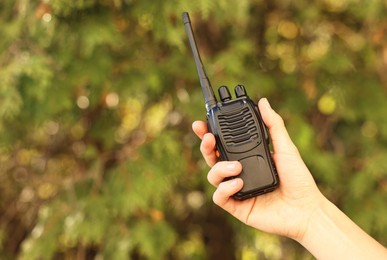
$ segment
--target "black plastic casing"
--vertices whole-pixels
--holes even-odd
[[[267,131],[259,112],[256,106],[247,95],[244,86],[240,85],[235,87],[235,92],[236,98],[232,99],[229,91],[226,86],[222,86],[218,90],[221,101],[218,103],[208,78],[205,72],[196,43],[188,13],[184,12],[182,16],[192,50],[204,97],[207,113],[207,123],[209,132],[213,133],[216,139],[216,145],[220,155],[220,159],[224,161],[233,161],[237,160],[241,162],[243,169],[238,177],[242,178],[244,182],[243,188],[232,197],[238,200],[243,200],[272,191],[277,187],[279,183],[277,173],[272,160],[269,148],[269,139]]]
[[[273,191],[279,184],[278,175],[270,154],[269,145],[269,137],[267,131],[257,107],[246,94],[244,96],[226,100],[219,102],[213,107],[208,110],[207,117],[207,123],[209,131],[214,134],[216,141],[216,147],[220,154],[220,159],[224,161],[239,161],[242,165],[242,172],[237,177],[243,178],[244,184],[242,189],[233,196],[236,200],[242,200]]]

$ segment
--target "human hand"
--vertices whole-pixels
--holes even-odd
[[[309,220],[314,212],[325,199],[318,189],[314,181],[312,176],[304,163],[297,149],[291,140],[284,125],[282,118],[272,109],[266,99],[261,99],[258,104],[261,115],[264,122],[268,128],[271,138],[274,152],[272,156],[276,166],[280,180],[280,184],[278,188],[272,192],[242,201],[235,200],[232,196],[243,187],[243,179],[236,178],[224,181],[225,178],[238,175],[242,169],[240,162],[235,162],[219,161],[216,152],[215,138],[208,130],[205,122],[199,121],[195,121],[192,126],[193,130],[198,137],[202,139],[200,149],[207,164],[212,167],[207,176],[209,182],[217,188],[213,195],[213,201],[218,205],[246,224],[263,231],[289,237],[297,240],[301,239],[307,228]]]

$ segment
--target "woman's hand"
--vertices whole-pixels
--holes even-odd
[[[241,172],[243,166],[238,162],[218,161],[214,136],[207,132],[207,127],[205,123],[201,121],[197,121],[193,123],[193,130],[202,141],[200,149],[208,165],[212,167],[207,176],[210,183],[217,188],[213,195],[213,199],[215,203],[233,215],[241,221],[251,226],[264,231],[290,237],[296,239],[300,239],[303,235],[307,227],[310,217],[314,211],[325,198],[318,189],[314,181],[312,176],[301,158],[297,149],[291,140],[284,125],[282,118],[272,109],[266,99],[261,99],[258,104],[261,115],[270,133],[274,151],[272,155],[277,169],[280,181],[279,187],[272,192],[256,197],[242,201],[234,200],[232,195],[239,191],[243,186],[243,180],[238,177],[224,182],[225,177],[236,176]]]
[[[246,224],[263,231],[289,237],[298,241],[318,259],[387,259],[387,249],[362,230],[334,205],[321,194],[315,183],[311,174],[305,165],[297,149],[291,140],[284,125],[282,118],[272,109],[266,99],[261,99],[258,104],[259,110],[271,136],[274,152],[272,156],[277,169],[280,181],[279,187],[272,192],[242,201],[235,200],[232,196],[243,187],[243,179],[237,178],[224,181],[225,177],[237,176],[243,168],[239,162],[220,162],[217,155],[214,136],[207,132],[207,125],[200,121],[193,122],[193,130],[202,140],[201,151],[208,165],[212,167],[208,174],[208,181],[217,188],[212,197],[215,203]]]

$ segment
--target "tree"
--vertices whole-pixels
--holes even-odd
[[[170,259],[199,258],[245,259],[249,257],[275,259],[311,258],[309,254],[293,242],[242,227],[211,202],[212,187],[206,182],[207,167],[199,154],[199,142],[190,130],[191,121],[204,118],[205,111],[196,73],[181,17],[183,11],[190,12],[207,73],[214,86],[244,84],[254,101],[265,95],[284,118],[291,134],[323,192],[361,226],[382,243],[386,243],[387,210],[385,206],[387,166],[383,160],[387,156],[386,81],[386,4],[378,0],[366,4],[355,1],[217,1],[202,0],[190,3],[179,1],[90,0],[80,1],[61,0],[41,1],[5,0],[0,5],[0,51],[0,255],[6,259],[96,258],[117,259]]]

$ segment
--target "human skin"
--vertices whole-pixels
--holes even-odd
[[[219,161],[216,151],[215,138],[208,130],[205,122],[195,121],[192,126],[194,132],[202,140],[200,149],[206,162],[211,168],[207,176],[208,181],[217,188],[213,195],[213,201],[222,208],[244,223],[255,228],[266,232],[288,237],[298,241],[318,259],[387,259],[387,250],[380,244],[361,229],[323,195],[319,190],[312,175],[303,161],[298,150],[290,138],[282,119],[271,107],[268,101],[264,98],[257,103],[263,120],[269,131],[274,151],[272,156],[276,166],[280,181],[279,187],[272,192],[243,201],[234,200],[232,196],[243,187],[243,180],[237,177],[224,182],[225,178],[238,175],[243,168],[238,161]]]

